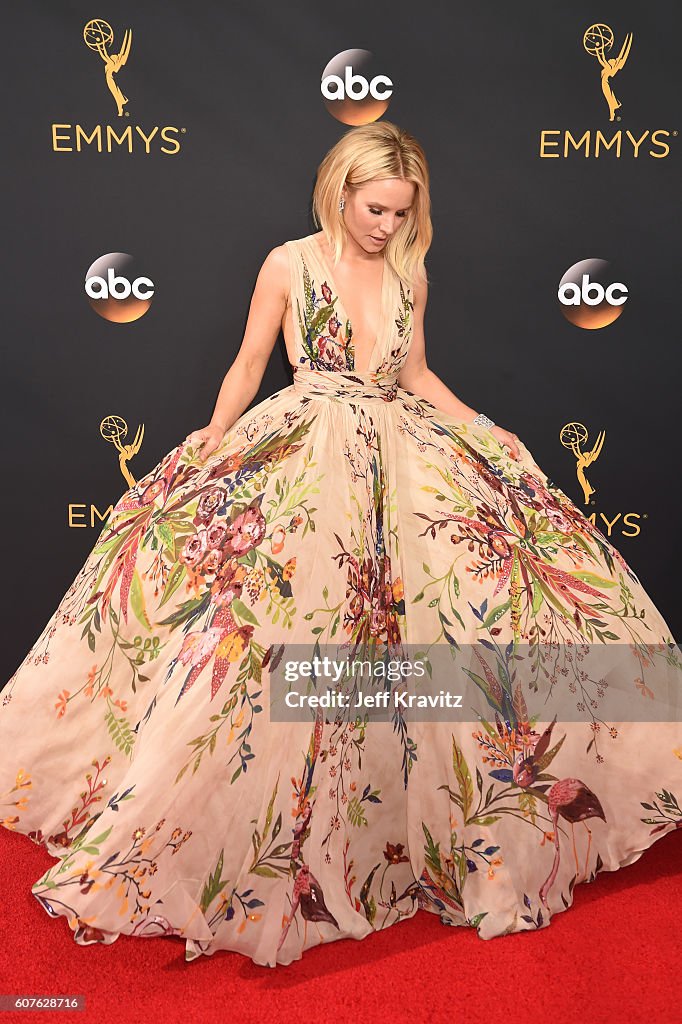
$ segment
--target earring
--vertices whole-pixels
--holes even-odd
[[[345,200],[343,196],[342,195],[339,204],[339,212],[343,212],[345,205]]]

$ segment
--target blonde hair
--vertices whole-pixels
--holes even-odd
[[[431,244],[433,232],[430,215],[429,170],[423,149],[414,137],[391,122],[381,121],[355,127],[346,132],[327,153],[318,168],[312,200],[313,221],[322,229],[332,252],[335,266],[340,257],[347,232],[339,206],[343,185],[351,192],[371,180],[386,178],[397,178],[414,183],[416,187],[412,206],[399,230],[389,239],[384,250],[385,258],[402,280],[412,287],[417,279],[428,280],[424,263],[424,258]]]

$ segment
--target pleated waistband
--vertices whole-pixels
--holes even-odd
[[[350,401],[367,403],[390,402],[395,400],[398,388],[398,374],[378,374],[374,372],[357,373],[342,371],[327,371],[295,366],[293,370],[293,384],[295,391],[305,397],[340,402]]]

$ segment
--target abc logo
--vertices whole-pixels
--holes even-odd
[[[375,62],[371,51],[357,49],[344,51],[333,58],[324,69],[321,80],[321,92],[328,110],[335,118],[344,123],[354,125],[369,123],[384,115],[393,92],[393,81],[374,66]]]
[[[341,100],[347,97],[356,100],[363,100],[369,93],[374,99],[383,100],[389,98],[392,94],[392,89],[380,89],[381,85],[392,86],[392,82],[387,76],[377,75],[369,82],[362,75],[353,73],[352,66],[348,65],[345,69],[345,74],[343,79],[336,75],[329,75],[323,78],[321,87],[323,95],[330,100]]]
[[[628,289],[622,282],[614,281],[610,263],[599,259],[588,259],[575,264],[565,273],[559,285],[558,296],[561,309],[567,320],[577,326],[587,329],[598,329],[611,323],[620,316],[622,309],[628,297]]]
[[[85,291],[92,308],[103,318],[115,323],[127,323],[138,319],[147,312],[154,294],[154,284],[150,278],[139,273],[132,256],[124,253],[109,253],[101,257],[93,263],[86,274]]]

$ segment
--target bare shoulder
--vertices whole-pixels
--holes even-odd
[[[418,278],[413,287],[414,304],[416,309],[423,309],[426,305],[428,294],[428,282],[426,279]]]
[[[264,260],[259,273],[259,278],[280,295],[284,298],[288,296],[290,285],[289,256],[285,243],[271,249]]]

